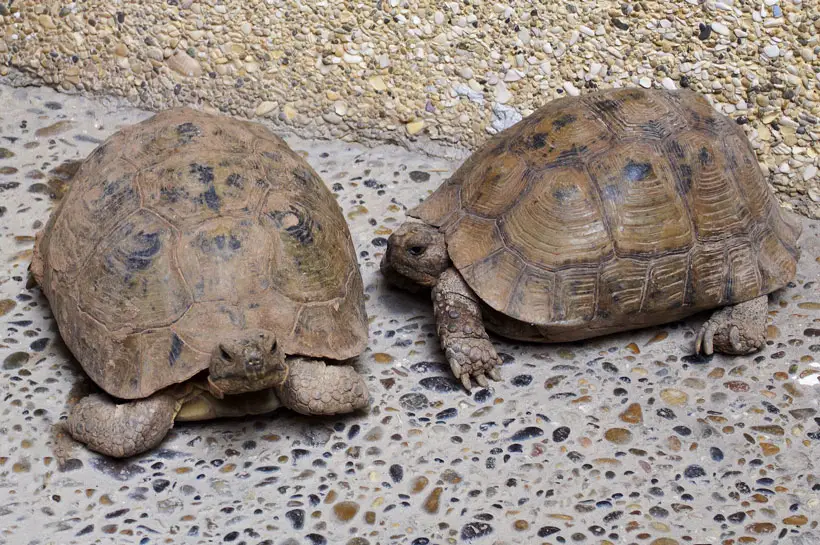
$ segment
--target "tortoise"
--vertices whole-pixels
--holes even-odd
[[[38,284],[50,303],[62,339],[90,378],[106,393],[84,397],[71,408],[67,423],[69,434],[92,450],[115,457],[133,456],[159,444],[175,422],[266,413],[282,406],[306,415],[344,414],[364,408],[370,403],[366,383],[350,364],[366,347],[368,332],[362,280],[352,239],[339,204],[315,171],[279,137],[260,124],[186,108],[172,108],[116,132],[79,163],[66,194],[36,237],[29,284]]]
[[[470,390],[472,379],[486,387],[488,377],[499,381],[499,358],[485,330],[510,339],[541,342],[568,342],[675,321],[707,309],[718,309],[696,334],[695,353],[703,358],[717,351],[728,354],[749,354],[763,346],[766,336],[767,295],[788,283],[795,276],[801,225],[797,217],[780,208],[765,179],[743,130],[696,92],[620,88],[554,100],[484,143],[436,190],[406,214],[411,218],[390,235],[380,268],[388,282],[415,292],[430,287],[438,336],[453,374]]]

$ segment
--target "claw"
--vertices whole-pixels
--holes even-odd
[[[475,378],[476,381],[481,387],[486,388],[489,386],[488,380],[484,374],[478,374]]]
[[[503,379],[502,378],[499,371],[495,368],[491,368],[487,373],[493,381],[500,381]]]
[[[729,333],[729,338],[732,348],[737,352],[741,352],[742,347],[740,341],[739,328],[736,326],[732,326]]]
[[[468,392],[471,392],[472,384],[471,386],[471,381],[470,377],[468,373],[464,373],[459,376],[463,385]]]
[[[713,354],[714,350],[714,346],[713,343],[714,339],[714,335],[717,329],[718,325],[710,321],[708,322],[704,336],[704,354],[708,356]]]
[[[699,354],[701,351],[702,346],[703,342],[705,328],[705,324],[703,327],[702,325],[700,329],[698,332],[696,339],[695,350],[695,354]]]

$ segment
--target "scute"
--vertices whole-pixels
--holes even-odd
[[[799,227],[785,219],[756,162],[756,158],[741,129],[713,109],[702,96],[687,90],[610,89],[552,101],[514,126],[493,137],[471,155],[454,174],[408,214],[443,230],[451,259],[470,286],[492,310],[533,326],[580,326],[615,332],[639,312],[642,325],[671,316],[681,317],[718,304],[737,303],[780,288],[793,277],[799,252],[796,245]],[[579,333],[558,329],[553,338],[577,337]]]

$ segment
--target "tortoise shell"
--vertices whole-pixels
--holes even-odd
[[[110,394],[127,399],[144,397],[170,384],[182,382],[208,367],[212,349],[221,338],[251,327],[273,331],[287,354],[343,359],[361,354],[367,342],[367,326],[362,283],[354,246],[340,206],[315,171],[280,138],[257,124],[182,108],[164,111],[114,134],[81,163],[65,196],[38,237],[31,271],[49,300],[64,341],[92,379]]]
[[[485,143],[440,188],[407,214],[443,230],[451,260],[477,295],[496,312],[533,325],[620,329],[636,317],[645,323],[661,323],[667,317],[745,301],[781,288],[794,276],[799,252],[795,244],[801,228],[783,216],[740,126],[714,110],[702,96],[690,91],[615,89],[555,100]],[[589,336],[581,331],[574,338]]]

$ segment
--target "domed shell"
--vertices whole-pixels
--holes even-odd
[[[782,214],[740,126],[715,111],[703,97],[690,91],[612,89],[553,101],[484,144],[445,183],[408,214],[443,230],[451,259],[473,290],[493,309],[518,320],[541,326],[553,325],[606,327],[631,316],[689,314],[707,308],[742,302],[782,287],[795,275],[800,225]]]
[[[31,270],[49,300],[65,342],[93,380],[112,395],[128,399],[144,397],[165,386],[185,380],[208,367],[212,349],[220,339],[250,327],[273,331],[286,353],[346,360],[361,353],[367,342],[367,326],[362,283],[354,246],[340,206],[314,170],[280,138],[258,124],[182,108],[165,111],[114,134],[81,163],[65,197],[38,238]]]

